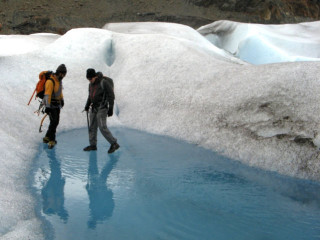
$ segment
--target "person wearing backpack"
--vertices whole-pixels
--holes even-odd
[[[114,101],[115,97],[113,89],[113,79],[105,77],[100,72],[96,73],[96,71],[92,68],[88,68],[86,74],[86,78],[90,81],[89,88],[89,92],[84,111],[89,112],[90,123],[89,124],[89,139],[90,145],[84,148],[83,151],[88,151],[97,150],[97,132],[98,126],[100,131],[105,138],[110,144],[110,149],[109,147],[108,153],[112,153],[117,150],[121,146],[117,143],[117,139],[112,135],[107,126],[107,117],[111,117],[113,114]]]
[[[57,143],[56,138],[56,130],[59,123],[60,117],[60,110],[64,105],[64,100],[62,90],[63,89],[62,84],[62,79],[66,76],[67,70],[66,65],[62,64],[57,67],[55,74],[54,72],[46,81],[45,84],[45,88],[43,100],[43,103],[45,107],[45,113],[49,114],[50,122],[49,126],[43,141],[44,143],[48,143],[48,148],[50,149],[54,147]]]

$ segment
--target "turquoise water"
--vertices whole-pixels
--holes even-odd
[[[35,160],[35,169],[33,173],[33,185],[37,199],[39,199],[38,213],[43,221],[47,239],[178,239],[252,240],[303,239],[309,240],[320,239],[320,184],[286,177],[248,167],[205,149],[167,137],[159,136],[125,128],[110,128],[114,135],[118,138],[121,148],[113,154],[107,155],[108,145],[99,133],[97,152],[82,152],[83,147],[88,146],[88,134],[87,129],[74,130],[58,135],[58,145],[53,150],[48,150],[45,144],[41,145],[39,153]]]

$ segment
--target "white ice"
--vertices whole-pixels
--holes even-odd
[[[16,54],[22,54],[34,51],[34,50],[39,49],[47,45],[51,42],[54,42],[58,37],[59,39],[60,35],[54,34],[44,33],[42,34],[38,33],[40,34],[24,35],[0,35],[0,57],[3,56],[8,56]]]
[[[320,89],[319,62],[315,61],[268,64],[257,66],[249,64],[234,57],[231,50],[222,46],[223,41],[231,46],[236,42],[231,34],[227,37],[216,36],[216,41],[220,41],[220,46],[215,46],[198,32],[186,26],[175,24],[145,23],[125,24],[108,24],[102,29],[85,28],[72,30],[61,36],[36,35],[24,36],[0,36],[0,48],[0,92],[1,96],[0,121],[0,147],[1,151],[0,170],[0,239],[42,239],[43,235],[40,221],[34,214],[35,202],[27,188],[30,168],[43,136],[37,132],[41,118],[32,112],[38,108],[37,100],[27,104],[37,82],[39,71],[54,69],[63,62],[69,70],[64,81],[65,106],[62,110],[58,132],[86,126],[86,118],[82,111],[86,100],[88,82],[85,78],[86,69],[92,67],[113,78],[115,86],[117,114],[108,120],[109,125],[130,127],[153,133],[171,136],[213,150],[249,165],[295,177],[320,180],[319,148],[320,144],[320,116],[319,95]],[[295,56],[297,52],[305,53],[304,58],[310,60],[320,55],[319,48],[314,47],[314,51],[298,50],[300,46],[306,49],[310,46],[316,46],[319,39],[319,31],[310,31],[306,37],[296,37],[301,31],[301,24],[272,26],[269,30],[278,42],[279,55],[283,56],[282,51]],[[302,24],[305,29],[319,29],[320,22]],[[238,23],[231,23],[238,32],[238,36],[243,35],[240,30],[245,25]],[[281,38],[284,31],[290,31],[293,37]],[[291,53],[289,47],[294,39],[296,44]],[[270,37],[263,40],[271,44]],[[247,43],[247,52],[252,51]],[[230,23],[221,21],[222,26]],[[78,150],[83,151],[81,145]]]

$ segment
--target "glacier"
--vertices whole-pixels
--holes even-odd
[[[285,62],[308,61],[319,61],[320,55],[320,37],[317,33],[319,26],[319,21],[305,23],[293,24],[270,25],[256,24],[239,23],[231,21],[224,21],[218,21],[199,28],[198,32],[204,36],[212,43],[216,46],[226,51],[243,60],[253,64],[263,64]]]
[[[195,30],[184,25],[169,23],[108,23],[102,29],[88,28],[73,29],[62,36],[44,33],[25,36],[3,34],[0,38],[0,62],[1,106],[0,145],[1,153],[0,182],[2,189],[0,200],[0,239],[42,239],[41,220],[34,214],[35,202],[28,188],[29,174],[33,158],[37,154],[42,137],[38,132],[41,116],[32,113],[39,107],[37,100],[26,106],[36,84],[39,72],[43,70],[55,70],[59,64],[65,63],[69,71],[63,81],[64,87],[65,106],[62,110],[58,133],[77,128],[86,127],[86,117],[82,112],[86,99],[88,82],[85,77],[86,69],[92,67],[113,78],[115,84],[116,104],[116,114],[107,122],[112,126],[123,126],[172,137],[207,148],[251,166],[293,177],[320,181],[319,149],[320,145],[320,109],[319,105],[320,79],[320,36],[319,32],[320,22],[297,24],[271,25],[246,24],[227,21],[219,21]]]

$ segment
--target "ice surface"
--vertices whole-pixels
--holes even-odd
[[[0,144],[1,154],[0,177],[1,190],[0,201],[0,239],[32,239],[41,238],[40,224],[34,213],[34,203],[27,188],[28,174],[43,134],[38,133],[40,118],[33,113],[38,107],[37,100],[26,106],[36,84],[39,72],[43,70],[55,70],[59,64],[64,63],[68,69],[67,77],[63,80],[64,88],[65,106],[61,113],[61,119],[58,132],[86,126],[86,116],[82,111],[86,102],[88,82],[85,77],[86,68],[92,67],[113,78],[115,86],[117,114],[107,121],[111,125],[119,125],[170,136],[208,148],[252,166],[274,171],[291,176],[310,179],[320,180],[319,146],[320,90],[319,62],[304,62],[284,63],[256,66],[245,63],[210,43],[196,31],[188,27],[175,24],[166,24],[137,23],[133,24],[109,24],[102,29],[85,28],[71,30],[62,36],[41,34],[28,36],[13,36],[14,50],[8,42],[9,36],[1,36],[0,46],[0,85],[1,96],[0,121]],[[273,37],[262,39],[273,46],[275,40],[279,43],[273,52],[283,56],[282,51],[291,56],[295,56],[304,53],[303,58],[319,58],[319,49],[317,43],[319,39],[319,31],[307,31],[302,35],[296,36],[303,29],[319,29],[320,22],[300,24],[268,27],[268,31]],[[237,36],[246,36],[245,25],[239,23],[221,22],[221,29],[225,26],[238,31]],[[217,41],[230,47],[230,53],[237,49],[237,41],[227,38],[215,37]],[[250,55],[250,44],[241,53]],[[260,36],[258,31],[250,31],[257,40]],[[280,39],[286,30],[292,34]],[[291,41],[303,43],[292,46]],[[36,38],[40,45],[31,43]],[[48,126],[45,120],[44,130]]]
[[[255,64],[261,64],[281,62],[310,61],[320,61],[320,45],[319,22],[314,22],[295,24],[271,25],[240,23],[229,21],[217,21],[213,23],[202,27],[197,30],[216,46],[227,51],[245,61]]]
[[[48,44],[55,41],[55,40],[61,36],[55,34],[51,34],[47,33],[49,34],[43,34],[21,35],[0,35],[0,57],[3,56],[8,56],[16,54],[21,54],[34,51],[34,50],[39,49],[40,49]]]
[[[164,35],[168,38],[176,38],[183,43],[183,42],[187,41],[187,44],[191,45],[196,44],[198,48],[206,51],[214,57],[223,61],[229,61],[238,62],[244,64],[243,62],[233,56],[229,52],[212,45],[207,39],[202,37],[198,32],[191,28],[187,26],[179,24],[170,23],[142,22],[137,23],[133,22],[131,23],[110,23],[106,24],[103,28],[104,29],[119,33],[131,34],[138,35],[136,34],[147,35],[151,35],[149,34],[157,35],[161,38],[162,35]]]

